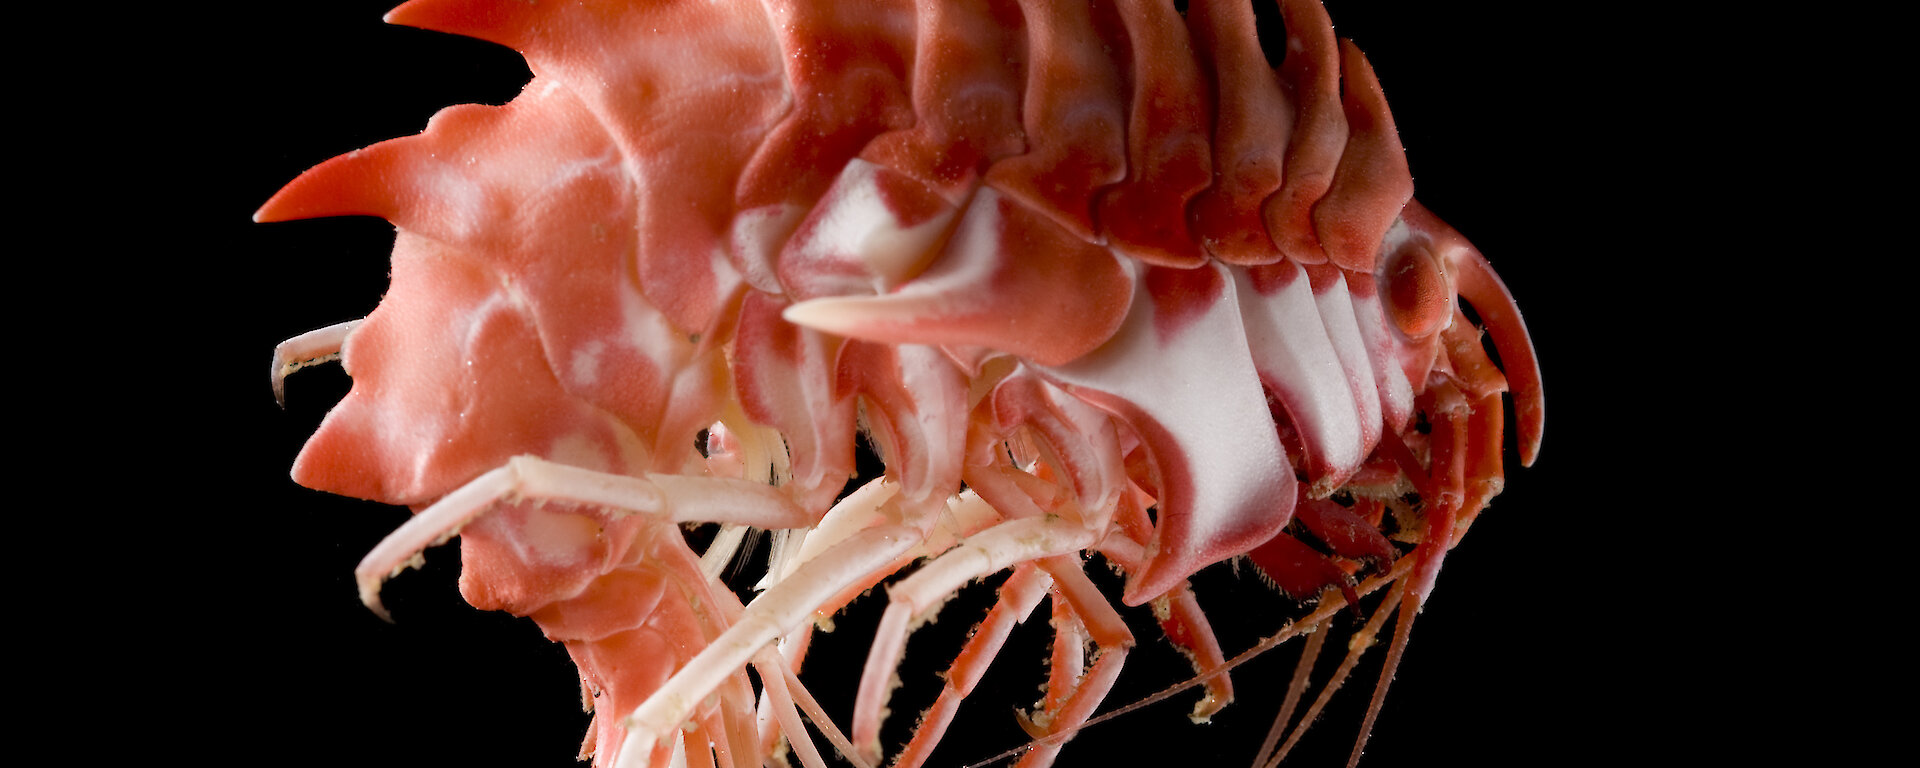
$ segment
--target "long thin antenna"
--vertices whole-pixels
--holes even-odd
[[[1021,754],[1041,745],[1063,743],[1079,731],[1138,710],[1204,684],[1215,677],[1226,673],[1312,628],[1318,626],[1347,605],[1344,595],[1323,601],[1321,605],[1301,619],[1291,622],[1279,632],[1265,639],[1216,668],[1104,714],[1091,718],[1077,727],[1058,732],[967,765],[962,768],[981,768]],[[1414,564],[1414,556],[1410,554],[1398,559],[1389,571],[1364,582],[1356,588],[1356,596],[1363,596],[1396,581],[1410,572]]]
[[[1405,586],[1402,581],[1390,589],[1367,623],[1349,639],[1349,651],[1300,721],[1293,729],[1286,741],[1268,761],[1257,768],[1275,768],[1296,745],[1344,683],[1361,658],[1375,643],[1375,638],[1387,619],[1394,614],[1405,592]]]
[[[1281,707],[1252,764],[1253,768],[1259,768],[1265,764],[1285,734],[1287,725],[1310,680],[1312,670],[1330,629],[1322,625],[1309,634]]]
[[[1351,755],[1346,768],[1355,768],[1362,754],[1407,644],[1413,624],[1421,603],[1420,596],[1416,593],[1401,602],[1399,625],[1396,631],[1378,682]]]

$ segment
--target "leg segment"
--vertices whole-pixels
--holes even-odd
[[[284,378],[302,368],[339,359],[341,348],[352,331],[361,324],[362,320],[352,320],[304,333],[281,342],[274,349],[272,365],[272,390],[277,403],[284,407]]]
[[[1055,599],[1064,599],[1066,617],[1079,620],[1099,652],[1092,669],[1071,684],[1071,692],[1061,698],[1054,689],[1064,681],[1050,681],[1045,722],[1032,734],[1037,738],[1065,735],[1037,745],[1020,759],[1019,768],[1047,768],[1072,734],[1079,730],[1110,691],[1135,640],[1116,612],[1085,575],[1077,557],[1063,555],[1046,558],[1041,564],[1056,580]],[[1058,631],[1056,649],[1078,654],[1082,652],[1078,632],[1073,632],[1073,643],[1067,644],[1068,632]]]
[[[381,583],[415,563],[425,549],[450,539],[500,501],[518,499],[579,504],[602,510],[614,519],[634,514],[653,515],[674,523],[708,519],[693,514],[704,509],[717,512],[722,521],[764,528],[793,528],[811,523],[806,514],[772,487],[731,479],[651,474],[644,478],[596,472],[555,463],[531,456],[519,456],[446,495],[390,534],[362,559],[355,573],[362,601],[380,617],[391,620],[378,598]],[[562,547],[574,542],[555,542]]]
[[[1001,588],[999,600],[975,631],[947,673],[945,685],[934,705],[926,713],[907,746],[894,762],[895,768],[919,768],[927,759],[946,731],[961,702],[979,682],[1016,624],[1025,621],[1048,591],[1053,579],[1035,565],[1028,563],[1016,567],[1013,574]]]
[[[899,664],[912,618],[942,604],[946,596],[970,581],[1019,563],[1088,548],[1094,541],[1093,534],[1076,524],[1057,517],[1013,520],[997,525],[969,538],[907,578],[889,588],[890,605],[878,626],[857,696],[853,726],[854,742],[868,759],[877,761],[880,757],[879,728],[892,677]]]
[[[920,532],[906,526],[888,525],[857,532],[826,553],[797,567],[794,573],[759,596],[732,627],[706,647],[647,700],[625,718],[627,733],[618,766],[644,766],[658,743],[676,731],[705,697],[770,643],[810,619],[816,609],[854,583],[884,569],[921,542]]]

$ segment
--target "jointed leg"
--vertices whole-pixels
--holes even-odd
[[[1093,543],[1095,534],[1068,520],[1052,518],[1009,520],[975,535],[924,566],[921,570],[889,588],[890,605],[877,629],[856,699],[853,727],[854,742],[868,759],[878,761],[880,716],[888,696],[891,679],[903,653],[911,619],[942,604],[946,596],[972,580],[1016,564],[1085,549]]]
[[[282,342],[275,347],[272,364],[272,389],[277,403],[285,407],[284,382],[285,377],[305,367],[321,364],[338,359],[341,348],[352,331],[362,323],[362,319],[344,322],[298,335]]]
[[[962,700],[971,693],[1001,648],[1015,624],[1025,621],[1048,591],[1053,579],[1035,565],[1028,563],[1016,567],[1011,577],[1001,586],[999,600],[978,627],[946,674],[944,687],[935,703],[924,715],[905,749],[895,760],[894,768],[919,768],[927,759],[946,731]]]
[[[1166,637],[1192,661],[1196,672],[1203,674],[1222,669],[1227,662],[1217,639],[1188,582],[1183,582],[1154,600],[1156,613],[1165,616],[1160,622]],[[1205,694],[1188,717],[1201,723],[1232,701],[1234,696],[1230,675],[1218,674],[1207,679]],[[1138,541],[1122,536],[1110,536],[1100,545],[1099,552],[1129,571],[1143,567],[1145,562],[1144,552]]]
[[[403,524],[365,556],[355,572],[362,602],[381,617],[391,619],[378,599],[379,588],[385,580],[414,564],[425,549],[450,539],[500,501],[520,499],[585,505],[615,518],[644,513],[674,523],[713,519],[764,528],[793,528],[811,523],[805,513],[772,487],[731,479],[650,474],[645,478],[603,473],[550,462],[533,456],[520,456],[453,491]]]
[[[675,732],[704,697],[769,644],[811,618],[815,610],[850,585],[882,569],[920,542],[920,533],[906,526],[891,525],[861,531],[846,539],[829,554],[807,562],[755,600],[736,623],[693,658],[646,701],[626,717],[627,739],[620,752],[620,766],[641,766],[661,739]]]
[[[1099,653],[1092,669],[1071,684],[1071,692],[1057,698],[1054,688],[1061,681],[1050,681],[1047,713],[1035,738],[1066,734],[1036,746],[1019,761],[1020,768],[1047,768],[1061,748],[1086,721],[1110,691],[1134,642],[1134,638],[1112,606],[1085,575],[1078,557],[1071,555],[1056,555],[1044,559],[1039,563],[1056,581],[1054,598],[1064,599],[1065,609],[1062,613],[1080,622]],[[1083,651],[1076,631],[1071,643],[1067,643],[1066,632],[1057,631],[1056,649],[1077,654]]]

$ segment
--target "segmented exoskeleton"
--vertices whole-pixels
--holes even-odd
[[[523,52],[536,77],[511,104],[448,108],[420,135],[379,144],[312,169],[262,207],[262,221],[351,213],[384,216],[398,227],[391,290],[372,316],[291,340],[276,353],[274,375],[339,352],[355,384],[299,457],[294,478],[310,487],[415,507],[419,514],[369,554],[359,571],[363,599],[379,611],[378,585],[433,543],[460,536],[468,602],[532,617],[573,655],[597,717],[582,753],[600,764],[755,764],[784,736],[805,764],[822,764],[800,721],[804,710],[852,760],[877,762],[892,678],[910,628],[969,580],[1013,570],[899,762],[921,764],[1011,627],[1050,595],[1056,636],[1047,695],[1029,723],[1036,737],[1071,735],[1105,698],[1136,639],[1086,574],[1093,553],[1127,573],[1126,605],[1147,604],[1207,679],[1202,718],[1232,699],[1225,658],[1186,579],[1202,567],[1245,554],[1287,595],[1321,600],[1302,630],[1377,587],[1391,590],[1363,632],[1370,638],[1399,606],[1394,659],[1446,553],[1503,482],[1501,392],[1513,392],[1522,462],[1537,454],[1544,411],[1530,342],[1511,299],[1477,250],[1418,204],[1384,97],[1366,60],[1311,0],[1281,2],[1286,58],[1268,65],[1247,4],[1138,2],[746,3],[522,3],[415,0],[389,20],[494,40]],[[889,599],[844,740],[794,677],[814,625],[883,580]],[[762,594],[744,607],[714,580],[748,528],[777,531]],[[886,476],[843,496],[862,431],[886,463]],[[728,526],[697,556],[677,525],[699,520]],[[1048,764],[1062,737],[1025,753],[1024,764]],[[1507,371],[1488,358],[1482,324]]]

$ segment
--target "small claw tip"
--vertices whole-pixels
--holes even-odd
[[[1532,467],[1537,459],[1540,449],[1540,440],[1534,439],[1532,440],[1524,441],[1521,447],[1521,462],[1524,467]]]
[[[390,624],[395,623],[391,615],[380,600],[378,583],[370,584],[362,583],[359,590],[361,602],[372,612],[384,621]]]

